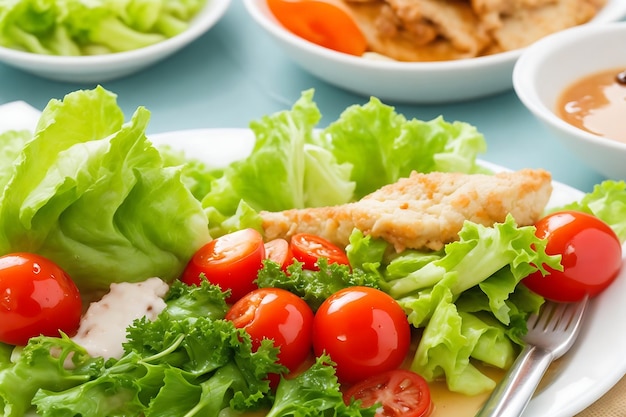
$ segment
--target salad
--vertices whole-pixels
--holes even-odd
[[[41,416],[84,415],[221,416],[261,410],[271,416],[294,415],[374,416],[376,407],[343,398],[338,357],[321,350],[289,377],[267,377],[284,374],[288,365],[280,361],[281,351],[270,339],[258,340],[228,316],[238,301],[205,279],[189,286],[179,279],[206,245],[242,232],[260,231],[260,211],[342,204],[355,200],[414,171],[487,172],[476,159],[486,148],[485,138],[472,126],[459,122],[408,120],[374,97],[363,106],[352,106],[325,128],[318,128],[321,115],[313,100],[313,91],[305,91],[292,108],[251,122],[256,141],[249,157],[215,168],[171,148],[154,146],[145,134],[150,112],[140,107],[126,122],[113,94],[101,87],[71,93],[62,100],[52,100],[43,112],[34,131],[13,131],[0,134],[3,152],[0,156],[0,228],[0,254],[35,253],[59,264],[75,284],[84,302],[97,299],[115,283],[140,283],[157,276],[169,285],[162,310],[154,320],[139,318],[128,327],[122,357],[107,358],[91,355],[67,334],[31,337],[27,344],[0,343],[0,408],[6,416],[23,416],[35,410]],[[540,307],[544,299],[519,282],[531,273],[561,270],[560,257],[548,254],[546,241],[536,236],[534,226],[518,227],[511,218],[490,228],[467,222],[456,241],[438,252],[406,251],[392,254],[387,243],[354,231],[345,252],[347,264],[320,257],[312,269],[300,258],[286,267],[269,256],[255,275],[259,289],[288,290],[317,314],[327,300],[347,288],[367,288],[390,297],[402,308],[418,343],[408,356],[411,368],[428,381],[445,379],[449,390],[469,395],[490,391],[496,383],[476,362],[506,369],[514,359],[524,333],[526,317]],[[607,180],[578,202],[562,209],[591,213],[611,227],[619,241],[626,241],[626,184]]]

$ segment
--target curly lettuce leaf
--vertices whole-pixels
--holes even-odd
[[[526,331],[526,320],[529,314],[537,311],[544,300],[517,284],[528,274],[538,270],[546,272],[546,265],[556,269],[561,269],[560,256],[551,256],[545,253],[546,242],[535,237],[535,228],[531,226],[519,227],[510,215],[504,222],[488,227],[467,221],[459,233],[459,240],[446,245],[442,251],[425,252],[412,250],[396,254],[381,250],[371,251],[372,244],[359,241],[372,239],[357,232],[353,233],[348,253],[353,268],[360,268],[366,258],[366,268],[377,266],[381,287],[396,299],[406,312],[410,323],[417,328],[424,329],[410,368],[430,381],[445,377],[449,390],[473,395],[493,389],[495,382],[473,365],[473,360],[504,368],[508,367],[515,357],[517,347]],[[360,251],[367,251],[371,257],[365,257]]]
[[[219,286],[212,285],[208,280],[202,280],[200,285],[187,285],[179,281],[175,281],[170,287],[169,291],[164,299],[167,307],[163,314],[167,314],[171,319],[180,320],[190,317],[206,317],[216,319],[223,319],[229,308],[225,300],[225,293],[222,292]]]
[[[159,153],[146,138],[145,131],[149,118],[149,111],[139,107],[128,123],[124,123],[124,116],[116,101],[116,96],[101,87],[91,90],[82,90],[68,94],[63,101],[53,100],[46,106],[39,120],[32,139],[22,148],[0,198],[0,253],[23,251],[38,253],[53,260],[63,267],[83,292],[107,290],[112,282],[137,282],[156,276],[170,282],[179,276],[192,254],[210,239],[207,218],[200,203],[182,181],[179,167],[165,166]]]
[[[395,182],[402,177],[407,177],[412,171],[425,172],[439,171],[472,173],[484,170],[476,162],[477,155],[486,151],[486,141],[473,125],[460,122],[448,123],[441,116],[427,122],[415,119],[407,120],[403,115],[396,113],[393,107],[384,104],[378,99],[373,97],[364,106],[355,105],[347,108],[336,121],[332,122],[322,133],[320,137],[340,163],[348,163],[354,166],[351,179],[356,182],[355,199],[360,198],[384,185]]]
[[[344,402],[334,368],[334,364],[328,355],[323,354],[317,358],[314,364],[302,373],[293,378],[281,380],[277,388],[274,402],[266,417],[301,416],[315,416],[330,415],[338,417],[373,417],[376,413],[376,406],[361,408],[358,402],[352,402],[346,406]]]
[[[509,214],[503,223],[496,223],[491,228],[467,221],[459,233],[459,240],[446,245],[442,256],[404,277],[389,280],[383,285],[394,298],[401,298],[421,289],[431,287],[450,273],[456,276],[451,285],[451,291],[456,296],[468,289],[482,282],[504,267],[509,267],[515,278],[510,284],[509,293],[513,292],[514,288],[520,280],[537,269],[546,274],[546,265],[561,271],[560,255],[553,256],[546,254],[545,249],[547,242],[535,236],[535,230],[533,226],[518,227],[513,217]]]
[[[277,263],[269,260],[263,260],[263,268],[259,271],[256,283],[261,288],[272,287],[285,289],[299,296],[306,301],[315,312],[325,299],[341,289],[352,286],[367,286],[375,288],[379,287],[377,275],[364,272],[360,268],[352,271],[348,265],[328,264],[327,258],[320,258],[317,263],[320,270],[315,271],[304,269],[302,263],[295,261],[287,268],[286,274]]]
[[[84,349],[64,335],[60,338],[46,337],[33,338],[23,349],[18,349],[9,363],[0,368],[0,407],[5,417],[22,417],[34,408],[39,416],[50,417],[81,415],[97,417],[118,416],[218,416],[225,407],[241,411],[267,407],[271,398],[268,373],[281,373],[285,368],[277,362],[278,349],[269,339],[253,350],[251,339],[245,330],[236,328],[232,322],[223,319],[224,294],[215,286],[205,284],[198,287],[177,286],[168,296],[166,309],[153,322],[144,318],[135,321],[128,331],[124,355],[119,359],[91,358]],[[186,313],[181,316],[181,305]]]
[[[104,367],[104,362],[103,358],[91,358],[84,348],[78,345],[67,337],[66,335],[60,338],[42,337],[31,338],[28,344],[23,348],[16,348],[15,358],[11,363],[0,370],[0,408],[4,417],[23,417],[31,407],[31,401],[39,390],[66,390],[87,382]],[[66,369],[64,363],[72,363],[72,369]]]
[[[615,232],[622,243],[626,242],[626,181],[606,180],[601,183],[594,186],[592,192],[585,194],[581,200],[560,207],[556,207],[550,210],[552,212],[562,210],[573,210],[582,211],[594,215],[607,223]]]

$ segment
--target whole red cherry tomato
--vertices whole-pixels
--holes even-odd
[[[258,272],[262,266],[262,262],[265,257],[265,249],[262,235],[254,229],[243,229],[214,239],[199,249],[193,256],[186,267],[180,280],[189,285],[199,285],[202,273],[209,282],[219,286],[223,291],[230,290],[231,293],[226,302],[233,303],[249,292],[257,288],[255,282]]]
[[[327,258],[329,264],[336,263],[338,264],[349,265],[349,261],[344,250],[331,242],[319,236],[305,233],[299,233],[291,237],[290,244],[291,253],[296,260],[303,263],[303,268],[310,270],[318,270],[317,262],[319,258]]]
[[[363,407],[369,407],[376,404],[380,404],[375,417],[426,417],[432,412],[432,403],[430,389],[426,380],[417,373],[404,369],[393,369],[373,376],[350,387],[344,392],[344,403],[349,404],[351,399],[360,400]]]
[[[291,371],[295,370],[311,355],[312,340],[313,312],[306,302],[296,295],[286,290],[275,288],[260,288],[247,294],[231,306],[225,317],[228,320],[232,321],[237,328],[243,328],[251,336],[254,348],[257,349],[263,339],[273,339],[275,346],[281,347],[277,360]]]
[[[562,302],[572,302],[582,299],[587,293],[591,298],[604,290],[617,276],[622,265],[622,249],[619,239],[611,228],[604,222],[595,216],[581,212],[571,211],[563,211],[550,214],[536,222],[536,236],[547,240],[546,253],[552,255],[561,254],[563,271],[557,271],[547,267],[549,275],[544,276],[538,271],[523,279],[523,284],[536,293],[550,300]]]
[[[78,328],[82,311],[82,304],[78,288],[66,273],[54,262],[44,257],[35,254],[21,252],[0,256],[0,342],[16,345],[25,345],[31,337],[42,335],[57,337],[61,331],[72,337]]]
[[[366,38],[352,17],[343,9],[325,1],[315,0],[267,0],[268,7],[277,20],[289,31],[306,40],[324,47],[349,54],[360,56],[365,52],[367,45]]]
[[[353,383],[400,366],[408,353],[411,336],[410,326],[405,313],[398,303],[390,296],[382,291],[370,287],[356,286],[339,290],[324,301],[316,313],[313,324],[313,342],[314,352],[318,356],[326,352],[336,364],[337,376],[341,382]]]

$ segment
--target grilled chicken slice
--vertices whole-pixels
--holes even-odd
[[[509,212],[520,226],[532,224],[541,217],[552,191],[551,174],[542,169],[526,169],[515,172],[504,172],[493,175],[483,174],[437,173],[422,174],[415,172],[393,184],[387,185],[356,202],[338,206],[288,210],[280,212],[261,212],[266,240],[281,237],[288,239],[293,235],[300,232],[316,234],[344,247],[349,243],[349,237],[354,228],[374,237],[384,239],[394,245],[397,252],[407,248],[440,250],[446,243],[456,240],[465,220],[489,226],[496,222],[503,222]]]

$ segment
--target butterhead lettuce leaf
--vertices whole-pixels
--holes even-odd
[[[146,109],[139,107],[127,123],[114,95],[101,87],[69,93],[63,100],[52,100],[43,111],[32,137],[17,156],[0,198],[0,254],[21,251],[38,253],[55,261],[69,274],[83,292],[106,290],[112,282],[136,282],[155,276],[170,282],[179,275],[194,251],[209,240],[208,221],[200,203],[183,183],[179,166],[165,166],[159,153],[147,139],[145,133],[150,114]]]
[[[255,144],[250,154],[245,158],[231,163],[224,170],[223,175],[212,182],[210,191],[202,200],[203,205],[207,210],[212,225],[218,224],[235,215],[243,200],[247,206],[256,211],[262,210],[277,211],[295,208],[342,204],[352,200],[355,184],[350,179],[351,165],[338,163],[329,150],[315,143],[315,129],[321,117],[320,112],[313,100],[313,89],[304,92],[291,109],[263,117],[250,123],[250,127],[255,136]],[[229,231],[225,228],[222,233]],[[216,230],[215,234],[222,234]]]

